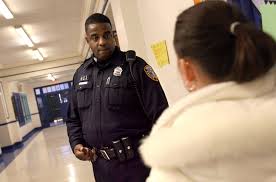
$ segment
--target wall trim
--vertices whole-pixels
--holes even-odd
[[[20,148],[24,146],[24,142],[25,142],[33,136],[36,132],[40,132],[43,128],[42,127],[38,127],[36,128],[35,128],[28,133],[24,136],[23,137],[21,141],[17,142],[12,145],[7,146],[3,147],[2,148],[2,154],[4,153],[13,151]]]
[[[19,121],[17,120],[12,120],[14,121],[10,121],[5,123],[0,124],[0,126],[2,126],[10,124],[17,122]]]
[[[2,126],[14,123],[14,122],[18,122],[18,120],[12,120],[14,121],[10,121],[5,123],[0,124],[0,126]],[[35,115],[39,115],[39,113],[32,113],[31,116]]]
[[[4,162],[4,166],[2,167],[1,165],[0,169],[0,173],[17,157],[24,149],[29,143],[30,141],[34,139],[35,136],[34,135],[40,132],[43,128],[41,127],[37,127],[30,131],[29,133],[24,136],[20,142],[16,142],[15,144],[8,146],[2,148],[2,152],[0,155],[0,163]],[[13,156],[11,157],[6,157],[8,156]],[[33,138],[31,137],[34,136]],[[5,162],[4,160],[5,158]],[[10,155],[11,154],[13,155]]]

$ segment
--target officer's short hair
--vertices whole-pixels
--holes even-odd
[[[95,13],[91,15],[86,19],[85,26],[85,30],[87,33],[87,29],[90,24],[103,23],[109,23],[111,27],[112,27],[110,19],[106,16],[102,14],[98,13]]]

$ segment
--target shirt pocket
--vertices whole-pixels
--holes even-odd
[[[78,84],[76,88],[77,92],[77,98],[78,104],[78,108],[80,108],[80,109],[89,107],[92,103],[92,97],[93,93],[92,90],[93,86],[92,82],[87,82],[87,84]],[[80,83],[82,83],[81,81]]]
[[[136,94],[133,82],[130,81],[129,78],[125,77],[117,77],[113,76],[111,79],[110,84],[106,86],[107,88],[107,102],[109,109],[114,110],[118,110],[122,108],[123,107],[132,107],[133,103],[135,105],[137,101]]]
[[[108,108],[112,110],[116,110],[120,109],[123,101],[123,79],[122,77],[118,77],[112,76],[111,79],[110,83],[107,86],[106,84],[107,102]]]

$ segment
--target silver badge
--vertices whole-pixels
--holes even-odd
[[[115,76],[121,76],[123,69],[122,68],[118,66],[118,67],[115,68],[113,74]]]

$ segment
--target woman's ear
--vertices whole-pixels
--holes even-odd
[[[196,88],[196,82],[197,78],[196,73],[196,69],[193,63],[187,59],[182,58],[178,60],[178,65],[179,71],[181,75],[181,77],[187,90],[192,91],[194,91]]]

